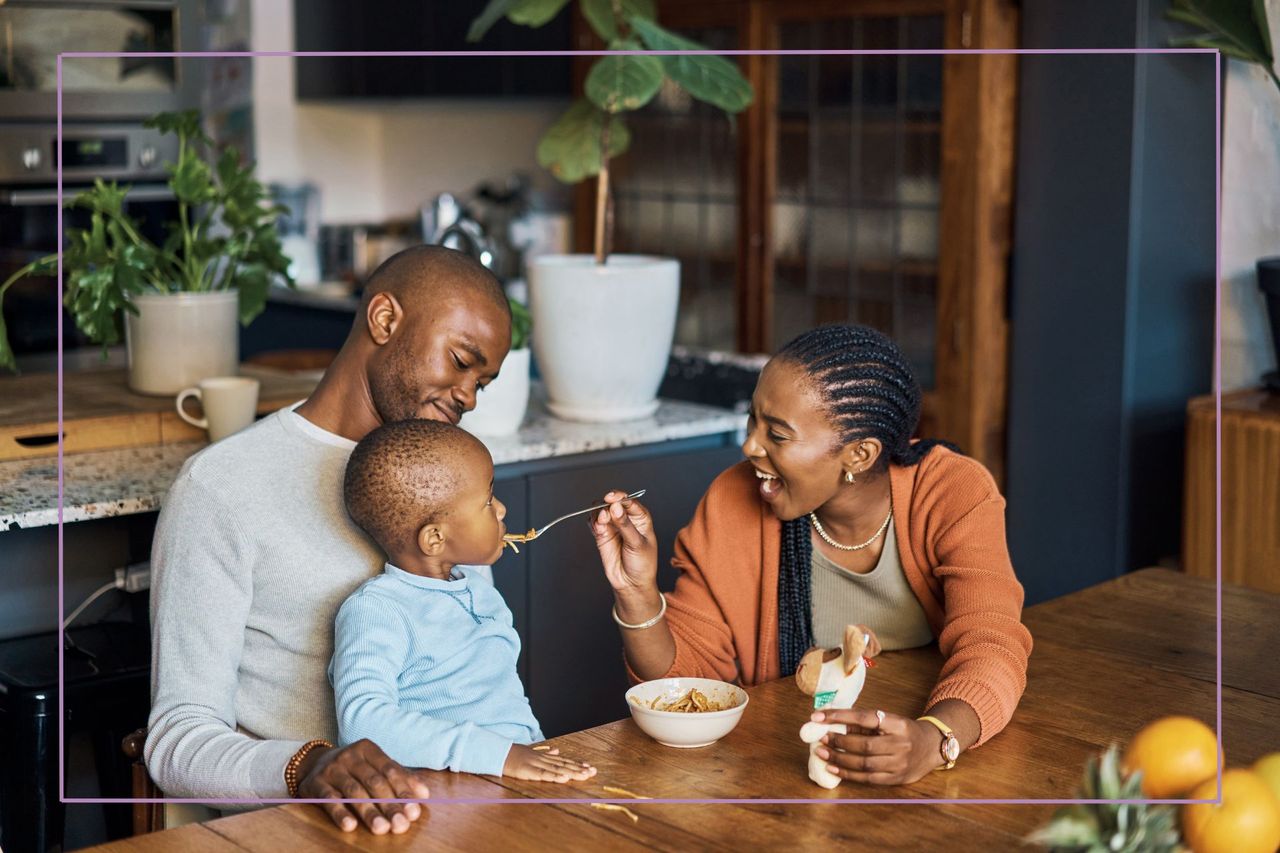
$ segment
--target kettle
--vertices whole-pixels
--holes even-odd
[[[473,257],[489,270],[497,274],[500,266],[496,250],[484,227],[452,193],[440,193],[429,206],[422,209],[422,231],[425,242],[440,245],[460,251]]]

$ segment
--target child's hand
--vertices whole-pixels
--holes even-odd
[[[589,765],[561,757],[558,750],[538,751],[522,744],[513,744],[505,761],[502,776],[526,780],[562,783],[573,781],[583,781],[595,775],[597,770]]]

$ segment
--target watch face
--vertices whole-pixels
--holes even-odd
[[[953,735],[946,738],[943,744],[943,753],[947,761],[953,762],[958,758],[960,751],[960,747],[958,741]]]

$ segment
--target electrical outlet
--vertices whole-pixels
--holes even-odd
[[[148,561],[129,566],[124,571],[124,591],[134,593],[148,590],[150,586],[150,566]]]

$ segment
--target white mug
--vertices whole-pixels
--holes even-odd
[[[184,388],[176,397],[176,409],[182,419],[193,426],[207,430],[210,442],[216,442],[252,424],[255,419],[260,382],[254,378],[228,376],[208,378],[199,382],[197,387]],[[197,419],[186,413],[183,406],[185,399],[193,396],[201,401],[205,416]]]

